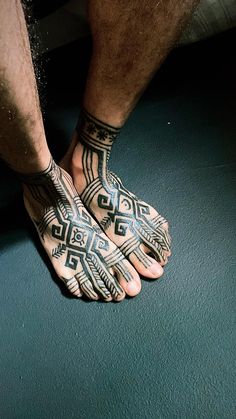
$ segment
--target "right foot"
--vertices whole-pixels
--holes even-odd
[[[134,296],[140,292],[141,286],[140,278],[134,268],[115,245],[107,237],[84,207],[74,187],[70,175],[58,166],[51,160],[49,167],[43,172],[22,177],[23,183],[25,207],[37,230],[42,244],[48,255],[58,276],[65,284],[71,293],[78,297],[84,295],[93,300],[102,299],[106,301],[114,300],[119,301],[123,299],[125,295]]]
[[[87,112],[83,110],[69,150],[60,164],[72,175],[74,185],[84,204],[89,210],[106,234],[122,252],[127,259],[131,262],[138,273],[143,276],[151,279],[158,278],[163,274],[163,266],[167,263],[170,253],[170,237],[166,220],[152,207],[139,199],[125,188],[118,177],[109,171],[107,166],[113,142],[117,137],[119,130],[99,121]]]

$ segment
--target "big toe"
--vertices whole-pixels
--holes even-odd
[[[160,263],[159,263],[154,259],[146,253],[139,247],[133,251],[129,256],[129,259],[138,273],[143,276],[152,279],[156,279],[162,276],[164,271]]]

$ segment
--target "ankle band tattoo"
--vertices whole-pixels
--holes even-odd
[[[25,184],[38,184],[38,185],[46,183],[51,179],[52,180],[58,175],[59,169],[51,156],[51,158],[48,167],[44,170],[40,172],[37,172],[29,174],[24,174],[16,173],[18,174],[18,178]]]
[[[158,225],[156,229],[151,219],[150,208],[146,203],[141,201],[124,187],[119,178],[108,170],[107,165],[113,143],[119,134],[120,129],[112,127],[95,118],[86,111],[82,110],[76,129],[79,136],[79,140],[83,146],[82,159],[83,174],[86,182],[85,188],[80,195],[83,202],[92,212],[96,218],[96,209],[99,209],[99,214],[103,213],[103,217],[99,221],[102,228],[107,234],[108,229],[113,229],[113,237],[118,238],[121,244],[121,237],[124,237],[123,244],[119,245],[120,249],[125,256],[129,256],[133,252],[137,259],[148,267],[151,262],[146,257],[139,249],[140,244],[144,243],[151,251],[158,256],[159,260],[164,260],[164,250],[169,250],[169,240],[165,231],[159,227],[166,221],[160,215],[157,221]]]
[[[101,121],[94,117],[90,114],[84,109],[80,112],[80,116],[77,124],[76,129],[80,137],[80,141],[86,145],[92,146],[96,149],[101,150],[105,150],[110,151],[113,143],[119,135],[121,129],[113,127],[112,126]]]

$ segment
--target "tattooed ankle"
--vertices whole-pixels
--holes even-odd
[[[76,128],[78,134],[80,143],[82,144],[80,157],[81,157],[82,172],[84,177],[84,187],[80,192],[82,201],[92,212],[107,235],[110,232],[112,238],[119,246],[125,256],[127,256],[132,252],[143,264],[146,268],[150,265],[150,261],[141,254],[139,250],[140,244],[143,244],[152,252],[156,255],[157,259],[161,261],[165,259],[164,251],[169,251],[170,242],[166,232],[161,229],[161,225],[167,221],[159,215],[157,228],[152,222],[151,209],[149,205],[141,201],[133,194],[128,191],[117,176],[107,170],[107,165],[113,143],[118,137],[120,130],[98,120],[83,109]]]
[[[80,112],[80,116],[77,124],[76,129],[79,134],[81,142],[86,145],[90,147],[94,147],[95,150],[101,150],[102,152],[106,151],[110,151],[112,146],[114,142],[117,138],[122,128],[116,128],[99,120],[93,116],[84,109]]]
[[[44,170],[27,174],[24,174],[16,172],[18,177],[22,182],[24,184],[41,184],[46,183],[51,179],[55,178],[58,174],[60,169],[59,168],[56,164],[51,155],[50,161],[47,168]]]

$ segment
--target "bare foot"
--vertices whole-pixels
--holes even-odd
[[[116,300],[120,302],[126,295],[133,296],[140,292],[141,286],[139,276],[133,267],[116,246],[111,242],[84,207],[75,189],[70,175],[58,166],[51,160],[49,167],[43,172],[22,177],[25,207],[37,230],[42,244],[46,251],[52,263],[57,274],[65,284],[71,293],[78,297],[85,295],[90,299],[95,300],[102,299],[106,301]]]
[[[163,267],[171,254],[170,249],[170,236],[168,232],[168,222],[152,207],[139,199],[125,188],[119,178],[114,174],[108,171],[107,166],[112,144],[116,137],[119,130],[103,123],[84,111],[79,124],[73,138],[71,146],[62,163],[62,167],[66,167],[72,175],[75,186],[84,204],[94,216],[106,234],[119,248],[140,274],[149,278],[157,278],[163,274]]]

